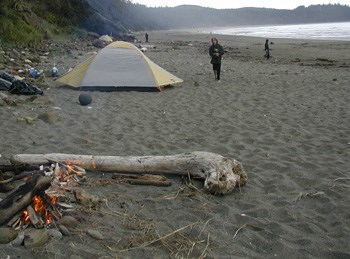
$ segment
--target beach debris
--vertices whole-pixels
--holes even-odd
[[[51,68],[51,76],[54,77],[58,77],[59,76],[59,72],[56,66],[53,66],[52,70]]]
[[[314,197],[318,197],[325,196],[325,192],[321,191],[316,191],[314,192],[304,193],[300,193],[297,198],[294,199],[294,202],[298,201],[304,198],[309,197],[313,198]]]
[[[164,156],[102,156],[80,155],[56,153],[50,154],[21,154],[13,155],[10,160],[14,164],[42,164],[49,160],[53,160],[59,162],[73,165],[77,165],[87,170],[106,172],[122,173],[166,175],[166,174],[186,176],[190,175],[192,177],[204,179],[204,189],[211,194],[221,195],[231,193],[237,187],[244,185],[247,181],[248,177],[241,163],[234,159],[225,157],[214,153],[197,151],[195,152]]]
[[[43,91],[41,89],[34,85],[32,85],[22,80],[14,80],[11,85],[10,89],[8,91],[12,94],[32,95],[37,95],[35,94],[43,95]]]
[[[74,195],[78,203],[79,203],[86,206],[93,207],[97,206],[101,201],[101,200],[98,196],[90,194],[83,189],[81,188],[74,188],[73,193],[74,191]]]
[[[346,180],[350,180],[350,177],[340,177],[338,178],[337,178],[333,181],[341,181]]]
[[[112,179],[116,179],[119,183],[127,183],[133,185],[144,185],[161,186],[165,187],[167,186],[171,186],[171,182],[167,180],[168,179],[164,176],[160,175],[142,174],[143,175],[135,174],[122,174],[116,173],[112,175]]]
[[[30,67],[29,71],[29,75],[33,78],[38,78],[43,72],[43,70],[38,70],[32,67]]]

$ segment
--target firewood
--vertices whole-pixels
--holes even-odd
[[[15,165],[13,164],[9,164],[11,165],[0,165],[0,171],[4,172],[8,171],[15,172],[13,173],[17,174],[24,171],[29,171],[38,170],[39,168],[39,166],[37,165],[19,164]],[[48,162],[47,160],[45,164],[49,163]]]
[[[12,156],[11,161],[14,164],[42,164],[50,160],[56,161],[72,165],[73,164],[77,165],[87,170],[124,173],[153,174],[171,174],[198,177],[204,179],[204,188],[209,192],[213,194],[226,194],[231,192],[237,187],[245,184],[247,180],[247,175],[240,162],[234,159],[225,157],[214,153],[204,152],[192,152],[175,155],[161,156],[100,156],[84,155],[62,154],[20,154]]]
[[[31,205],[30,205],[25,209],[27,209],[30,220],[30,221],[35,228],[39,228],[43,227],[44,222],[43,221],[40,217],[35,211]]]
[[[32,198],[37,194],[43,191],[49,187],[51,182],[51,177],[45,177],[37,175],[30,179],[27,183],[21,186],[15,191],[9,195],[0,202],[0,226],[4,224],[9,220],[16,214],[28,206],[32,202]]]

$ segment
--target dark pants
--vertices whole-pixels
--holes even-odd
[[[265,55],[264,55],[266,59],[269,59],[270,58],[269,49],[265,49]]]
[[[216,80],[220,80],[221,65],[221,63],[217,63],[213,64],[213,70],[216,71]]]

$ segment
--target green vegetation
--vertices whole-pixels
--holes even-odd
[[[133,3],[127,0],[1,0],[0,11],[0,44],[11,43],[34,46],[49,40],[63,40],[68,37],[86,37],[88,32],[111,35],[121,40],[130,30],[135,31],[144,30],[182,28],[191,28],[221,26],[279,24],[330,22],[350,21],[350,7],[345,5],[316,5],[307,7],[301,6],[293,10],[284,10],[261,8],[246,8],[221,10],[187,5],[170,8],[149,8],[145,6]]]
[[[75,35],[75,33],[79,31],[78,35],[83,35],[81,27],[82,20],[94,14],[93,10],[85,1],[77,0],[49,0],[41,1],[37,0],[25,1],[19,0],[15,1],[3,0],[0,9],[0,27],[1,43],[15,43],[19,45],[38,45],[45,41],[54,38],[59,38],[63,35]]]

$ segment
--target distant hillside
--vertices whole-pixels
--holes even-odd
[[[161,27],[166,28],[196,28],[201,27],[224,26],[251,25],[284,24],[309,23],[334,22],[350,21],[350,7],[337,4],[335,5],[316,5],[307,7],[301,6],[293,10],[284,10],[261,8],[219,9],[205,8],[197,6],[191,6],[185,5],[172,8],[149,8],[147,11],[151,20]]]
[[[108,34],[122,39],[124,35],[132,31],[160,29],[189,28],[220,26],[253,25],[306,23],[331,22],[350,21],[350,7],[343,5],[318,5],[306,7],[301,6],[293,10],[284,10],[260,8],[220,9],[207,8],[186,5],[170,8],[148,8],[142,5],[134,4],[127,0],[1,0],[0,11],[0,43],[9,42],[24,45],[36,45],[48,40],[57,39],[63,39],[71,36],[80,37],[86,36],[88,31],[100,34]]]

